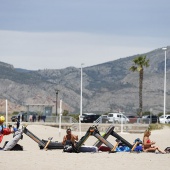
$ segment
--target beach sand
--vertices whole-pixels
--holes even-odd
[[[106,152],[92,153],[65,153],[61,150],[49,150],[47,151],[39,149],[38,144],[26,135],[24,134],[23,140],[18,141],[20,142],[18,143],[24,147],[24,151],[0,151],[0,166],[2,170],[50,170],[87,170],[97,169],[100,170],[118,170],[118,169],[122,170],[126,169],[133,170],[139,169],[149,170],[153,169],[156,170],[160,169],[165,170],[170,170],[170,163],[169,165],[170,158],[170,154],[141,153],[130,153],[124,152],[110,153]],[[52,141],[57,141],[61,142],[64,135],[65,135],[66,131],[62,129],[60,135],[58,128],[48,126],[38,125],[29,125],[27,128],[38,137],[46,140],[50,137],[54,137]],[[163,150],[170,145],[170,128],[167,127],[161,130],[153,130],[151,136],[151,140],[156,141],[156,145],[160,147]],[[139,133],[132,134],[126,133],[117,133],[129,142],[133,144],[133,141],[137,138],[143,139],[143,134]],[[91,135],[84,144],[87,145],[93,145],[97,139]],[[0,146],[3,147],[4,142],[12,139],[12,135],[7,135],[9,136],[5,136]],[[115,145],[115,137],[109,136],[108,140],[111,144]],[[79,132],[73,132],[71,133],[79,135],[79,139],[80,137]],[[82,136],[86,133],[82,132]]]

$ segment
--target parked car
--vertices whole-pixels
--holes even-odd
[[[101,115],[101,123],[108,123],[108,119],[109,120],[107,115]]]
[[[86,123],[92,123],[100,117],[102,115],[98,115],[97,114],[93,115],[86,115],[83,117],[83,121],[81,122]]]
[[[94,113],[83,113],[81,117],[80,115],[80,121],[83,122],[83,118],[87,115],[97,115]]]
[[[101,115],[98,119],[93,122],[95,123],[108,123],[108,119],[107,115]]]
[[[147,124],[152,123],[159,123],[159,120],[157,116],[155,115],[150,115],[152,116],[148,115],[146,115],[142,117],[142,123],[149,123]]]
[[[108,122],[111,123],[121,123],[121,122],[125,123],[129,123],[129,118],[128,118],[122,113],[109,113],[108,116]]]
[[[128,120],[129,118],[129,123],[137,123],[137,121],[138,117],[133,115],[127,115]]]
[[[27,122],[28,120],[27,116],[27,112],[19,112],[18,114],[11,117],[11,121],[14,122],[18,120],[19,119],[17,118],[22,119],[22,121]]]
[[[165,115],[165,119],[164,120],[164,115],[160,116],[159,119],[160,123],[170,123],[170,115]]]

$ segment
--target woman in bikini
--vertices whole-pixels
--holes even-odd
[[[158,146],[154,146],[155,142],[151,141],[149,137],[150,137],[151,133],[149,130],[147,130],[144,132],[143,143],[143,151],[146,152],[155,152],[156,150],[160,152],[161,153],[165,153],[165,152],[160,150]]]

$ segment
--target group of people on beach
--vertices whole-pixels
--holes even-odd
[[[144,133],[142,145],[142,148],[144,152],[153,152],[157,151],[161,153],[166,153],[165,151],[159,150],[161,149],[157,146],[155,146],[155,142],[151,141],[150,137],[151,133],[151,131],[150,130],[146,130]],[[5,118],[4,116],[0,116],[0,143],[2,142],[3,138],[4,135],[8,135],[14,132],[14,130],[10,127],[6,127],[4,124]],[[63,138],[62,144],[64,145],[72,143],[74,145],[77,140],[78,142],[78,136],[73,134],[72,133],[71,129],[69,127],[66,131],[66,135]]]
[[[159,147],[154,145],[156,142],[150,140],[151,131],[150,130],[146,130],[144,133],[143,139],[142,148],[144,152],[153,152],[157,151],[161,153],[167,153],[164,151],[160,150],[160,148]],[[67,129],[66,133],[68,133],[64,136],[62,144],[65,145],[66,145],[66,144],[71,142],[71,143],[75,144],[76,141],[78,141],[78,136],[75,135],[71,133],[71,129]]]

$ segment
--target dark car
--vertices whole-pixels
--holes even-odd
[[[22,121],[27,122],[27,112],[22,112],[18,113],[18,114],[11,117],[11,121],[14,122],[15,122],[19,119],[22,119]],[[20,118],[20,116],[21,116],[21,117]]]
[[[102,115],[86,115],[83,117],[83,121],[81,122],[86,123],[92,123],[100,117]]]
[[[157,123],[158,122],[159,124],[159,118],[155,115],[150,115],[152,116],[148,115],[147,116],[143,116],[142,118],[142,122],[145,123]]]

